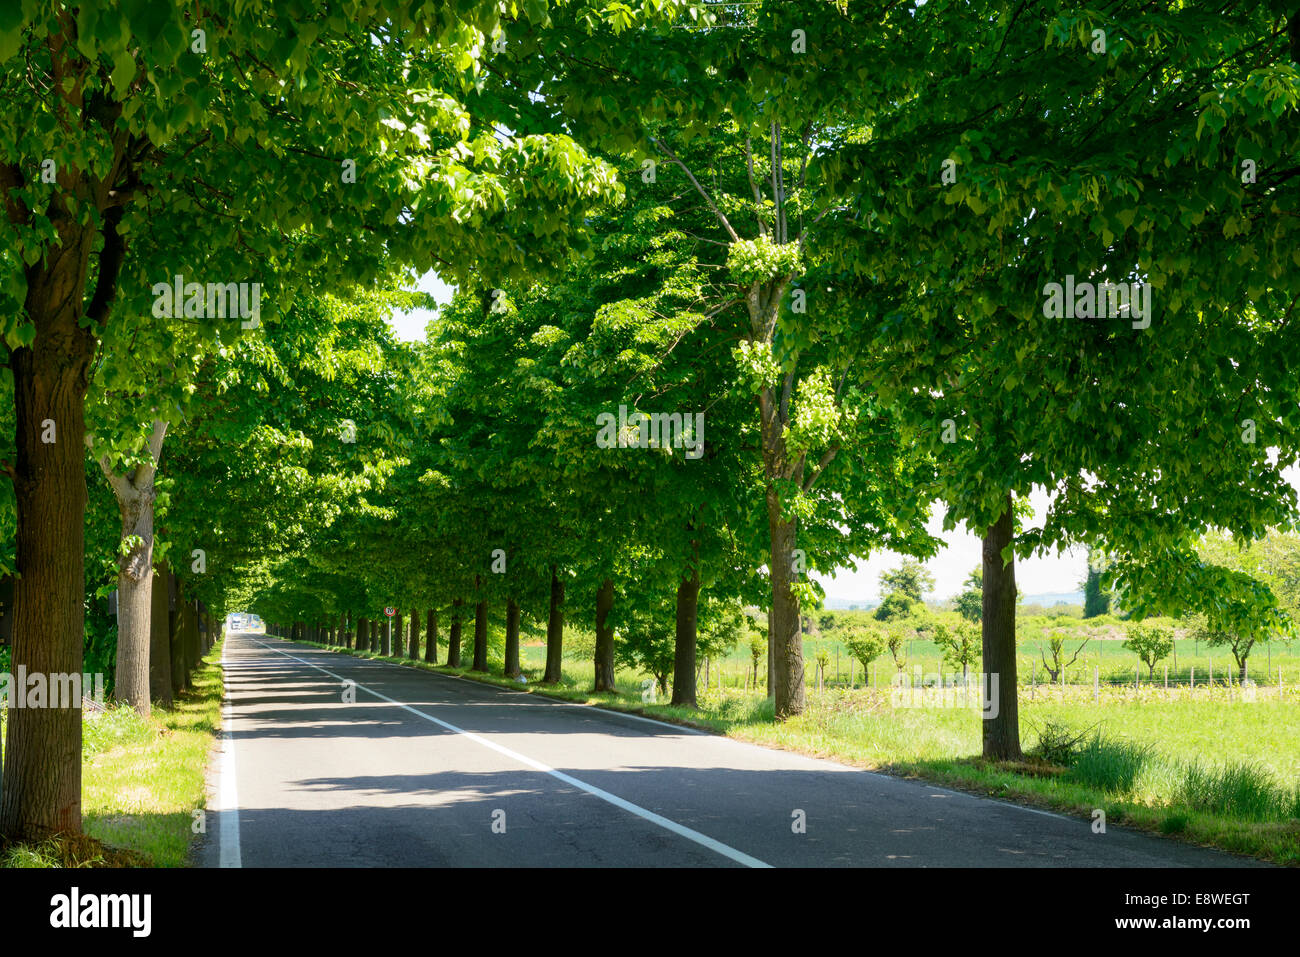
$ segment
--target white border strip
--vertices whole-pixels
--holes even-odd
[[[223,719],[222,752],[219,768],[219,868],[242,868],[242,862],[237,785],[233,733],[233,711],[227,690]],[[224,674],[229,674],[226,670],[226,652],[228,645],[223,643],[221,662]]]
[[[535,760],[442,720],[319,666],[258,641],[262,647],[319,671],[339,681],[351,681],[358,688],[381,700],[401,708],[452,732],[463,735],[479,744],[596,797],[745,866],[753,868],[770,868],[771,865],[694,830],[632,803]]]

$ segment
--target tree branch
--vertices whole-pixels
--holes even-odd
[[[87,311],[87,317],[101,330],[107,319],[109,310],[116,297],[118,281],[125,254],[125,243],[117,229],[123,214],[123,205],[113,205],[102,214],[102,231],[104,244],[99,257],[96,287]]]
[[[731,238],[733,242],[739,241],[739,236],[723,213],[717,208],[712,199],[700,184],[692,172],[686,165],[663,141],[656,138],[651,138],[654,145],[674,162],[683,169],[697,191],[698,191]]]
[[[805,493],[811,491],[812,489],[825,472],[826,468],[839,452],[841,446],[835,445],[828,449],[816,465],[815,470],[803,487]]]
[[[756,218],[761,236],[766,236],[767,232],[761,209],[762,205],[761,192],[755,181],[751,138],[746,139],[745,153],[748,177],[750,186],[756,201]]]

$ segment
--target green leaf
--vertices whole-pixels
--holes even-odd
[[[129,50],[124,48],[113,55],[113,68],[110,78],[115,91],[120,98],[125,98],[131,83],[134,79],[136,74],[136,63]]]

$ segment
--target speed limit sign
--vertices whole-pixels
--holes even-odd
[[[384,614],[388,617],[394,617],[396,613],[396,609],[392,607],[384,607]]]

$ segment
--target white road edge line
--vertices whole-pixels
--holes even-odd
[[[219,868],[242,868],[242,861],[234,743],[232,731],[233,713],[228,691],[224,709],[223,731],[222,740],[223,744],[219,770]],[[227,645],[223,644],[221,660],[224,674],[226,666],[226,653]]]
[[[356,687],[379,699],[399,707],[450,731],[462,735],[479,744],[583,791],[745,866],[753,868],[771,868],[769,864],[694,830],[557,770],[526,756],[437,718],[422,711],[312,663],[258,641],[262,647],[322,672],[339,681],[352,681]]]

